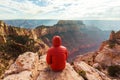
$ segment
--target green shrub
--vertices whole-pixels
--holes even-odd
[[[116,76],[120,75],[120,66],[118,65],[111,65],[113,66],[109,66],[108,69],[108,74],[113,77],[118,77]]]
[[[14,58],[16,58],[21,54],[27,51],[27,47],[18,43],[12,42],[14,41],[10,41],[0,46],[0,51],[1,51],[7,54],[8,55],[9,55]]]
[[[116,43],[115,41],[109,41],[109,46],[110,48],[114,48]]]
[[[9,35],[7,38],[8,41],[12,41],[10,40],[17,42],[15,43],[19,43],[24,45],[28,42],[26,41],[29,41],[29,36],[25,35],[26,36],[14,35]]]
[[[8,36],[7,37],[7,42],[4,44],[0,44],[0,51],[3,52],[4,52],[10,55],[11,56],[16,58],[18,56],[23,53],[27,51],[30,51],[35,52],[35,46],[34,48],[35,41],[32,39],[31,39],[27,36],[11,35],[10,35]]]
[[[27,48],[23,45],[16,43],[12,41],[9,42],[7,42],[4,46],[3,45],[5,53],[7,53],[14,57],[18,57],[20,54],[25,52],[26,50],[27,52]]]
[[[17,36],[16,35],[10,35],[8,36],[8,43],[9,41],[14,41],[14,42],[22,45],[25,46],[26,49],[25,51],[33,51],[34,53],[35,49],[34,48],[35,41],[32,39],[29,38],[29,36],[25,35],[25,36],[19,36],[17,35]],[[23,52],[24,52],[24,51]]]
[[[81,75],[85,80],[87,80],[86,76],[86,72],[82,70],[81,70],[78,72],[80,76]]]
[[[74,62],[69,63],[72,65],[74,65]]]

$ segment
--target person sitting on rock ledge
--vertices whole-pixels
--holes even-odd
[[[54,36],[52,40],[52,42],[53,46],[49,49],[48,48],[47,54],[46,61],[48,64],[49,66],[50,64],[50,68],[54,71],[61,71],[65,68],[66,62],[68,55],[68,49],[67,51],[66,47],[62,46],[61,43],[62,43],[61,38],[60,36]]]

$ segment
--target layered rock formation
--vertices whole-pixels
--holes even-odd
[[[75,59],[74,64],[76,68],[77,66],[77,70],[81,70],[87,72],[86,75],[86,77],[90,78],[92,77],[93,79],[90,80],[95,80],[99,79],[97,80],[112,80],[114,79],[119,80],[120,76],[119,78],[120,75],[118,71],[120,70],[116,67],[112,68],[110,68],[110,66],[114,66],[116,65],[120,67],[120,56],[117,52],[117,55],[116,52],[113,52],[115,51],[108,48],[106,48],[99,52],[94,52],[88,53],[84,55],[79,56]],[[107,75],[111,74],[113,73],[117,74],[117,77],[111,77]],[[101,77],[102,79],[97,78],[97,79],[96,79],[94,78],[98,77],[97,75],[99,75],[99,77]],[[86,68],[86,64],[87,66],[88,64],[90,68],[91,65],[91,68],[87,69],[88,66]],[[108,69],[110,69],[114,71],[108,72]],[[91,74],[89,75],[93,74],[93,76],[87,76],[87,74]],[[116,71],[113,70],[116,69],[117,68],[118,69],[117,73]],[[83,61],[86,63],[81,62]],[[91,69],[93,70],[90,70]],[[89,71],[86,71],[87,70]]]
[[[109,67],[114,66],[118,65],[116,66],[120,67],[120,43],[119,45],[120,41],[119,39],[120,39],[119,33],[120,35],[119,31],[115,33],[113,30],[110,35],[110,36],[109,40],[103,42],[102,45],[101,45],[99,50],[95,52],[91,52],[87,53],[84,55],[79,56],[75,59],[74,63],[75,62],[81,63],[81,61],[84,61],[88,64],[94,67],[102,72],[103,72],[108,75],[108,74],[115,73],[116,73],[116,76],[118,77],[114,77],[118,80],[119,80],[120,73],[118,69],[118,72],[114,71],[115,68],[111,68]],[[111,72],[107,70],[109,69],[113,70]],[[105,80],[107,80],[106,78]]]
[[[9,26],[2,21],[0,21],[0,36],[1,42],[0,40],[1,43],[5,43],[6,41],[6,36],[11,35],[30,35],[29,30],[28,30],[24,28],[20,28],[12,26]]]
[[[37,39],[42,36],[37,37],[39,36],[37,34],[33,29],[29,29],[17,27],[11,26],[6,24],[2,21],[0,21],[0,45],[3,44],[3,45],[8,42],[10,42],[11,44],[12,40],[15,44],[18,44],[18,47],[20,45],[24,47],[24,45],[20,43],[22,43],[21,39],[22,40],[24,40],[23,43],[27,45],[31,44],[33,39],[33,43],[34,42],[36,43],[32,46],[35,47],[37,49],[38,48],[42,49],[40,50],[44,49],[43,53],[44,52],[45,53],[47,48],[48,48],[47,44],[45,44],[41,39]],[[39,32],[44,32],[44,29],[43,29]],[[28,37],[29,41],[26,41]]]
[[[120,43],[119,45],[120,41],[120,36],[118,35],[120,35],[119,31],[115,33],[113,30],[110,35],[109,40],[105,41],[104,42],[101,46],[101,48],[99,52],[98,50],[98,55],[96,56],[95,61],[107,66],[116,65],[120,65]]]

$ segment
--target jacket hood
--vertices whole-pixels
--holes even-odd
[[[54,36],[52,40],[52,43],[54,47],[59,47],[61,44],[61,37],[59,36]]]

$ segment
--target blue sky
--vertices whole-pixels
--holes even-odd
[[[79,20],[83,19],[84,20],[120,20],[120,0],[1,0],[0,3],[0,19],[64,19]]]

